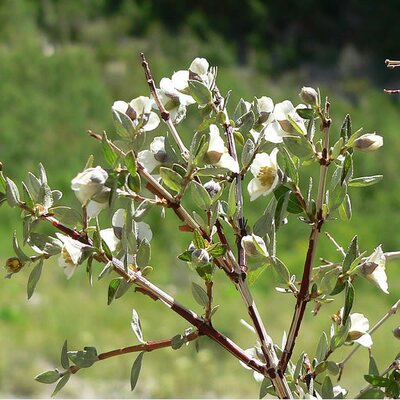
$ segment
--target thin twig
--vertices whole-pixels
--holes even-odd
[[[335,240],[328,232],[324,232],[325,234],[332,243],[333,243],[339,253],[340,252],[345,258],[346,254],[344,250]]]
[[[323,206],[326,190],[327,172],[329,164],[329,130],[331,123],[329,116],[329,103],[327,100],[325,110],[319,110],[321,121],[321,129],[323,133],[323,148],[320,160],[320,174],[316,206],[317,211],[310,235],[308,248],[299,292],[297,298],[295,309],[289,331],[285,347],[282,353],[279,363],[279,369],[283,374],[292,355],[295,344],[301,325],[309,298],[309,288],[311,280],[312,267],[314,263],[318,241],[321,229],[324,222],[323,210]]]

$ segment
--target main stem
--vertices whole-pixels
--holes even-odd
[[[315,259],[318,241],[323,223],[324,223],[323,206],[326,189],[327,174],[329,163],[329,130],[331,123],[329,116],[329,103],[327,103],[324,113],[320,113],[322,124],[322,131],[324,136],[322,153],[320,159],[320,174],[316,205],[317,211],[310,235],[308,248],[303,271],[300,288],[297,298],[295,309],[288,335],[285,347],[279,362],[279,370],[284,373],[291,358],[298,334],[303,320],[306,307],[309,300],[308,295],[312,269]]]

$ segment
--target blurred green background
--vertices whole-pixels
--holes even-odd
[[[98,163],[104,165],[99,146],[86,136],[87,129],[104,130],[115,139],[110,108],[114,99],[128,100],[148,92],[137,54],[145,52],[157,81],[179,69],[186,69],[196,56],[206,57],[212,65],[219,65],[219,87],[223,94],[233,88],[231,107],[242,97],[247,100],[266,95],[278,102],[288,98],[298,104],[298,92],[303,85],[319,87],[332,103],[333,135],[337,137],[343,117],[349,111],[355,128],[363,127],[366,133],[376,131],[384,136],[385,146],[378,152],[356,157],[355,176],[383,174],[385,179],[376,187],[351,190],[354,212],[351,223],[331,223],[325,227],[345,248],[354,234],[359,234],[361,248],[370,252],[381,242],[385,251],[400,250],[400,182],[398,178],[400,145],[400,98],[383,94],[383,88],[400,86],[399,72],[386,70],[383,60],[399,56],[400,25],[396,19],[400,13],[397,1],[373,1],[319,2],[315,0],[277,2],[257,0],[233,1],[101,0],[0,0],[0,157],[6,174],[18,182],[25,178],[28,171],[36,172],[39,160],[48,168],[51,186],[66,192],[62,203],[79,205],[69,190],[70,179],[81,171],[89,154],[94,154]],[[140,314],[145,340],[170,338],[188,326],[164,307],[138,294],[130,293],[107,307],[107,280],[98,282],[90,289],[83,268],[68,282],[55,263],[48,262],[33,299],[27,303],[25,287],[29,271],[24,271],[9,280],[2,280],[0,292],[0,397],[48,397],[53,389],[32,379],[39,372],[59,365],[59,352],[66,337],[72,350],[91,345],[102,351],[137,343],[130,325],[131,308],[135,307]],[[60,397],[82,398],[99,397],[197,398],[204,397],[250,398],[258,396],[258,387],[249,371],[207,339],[201,338],[199,354],[192,345],[176,351],[166,349],[145,355],[139,385],[132,394],[129,389],[129,374],[134,354],[105,361],[73,376]],[[185,304],[200,312],[191,295],[190,282],[195,278],[176,257],[189,243],[190,236],[177,233],[175,216],[168,213],[164,222],[159,223],[159,214],[155,211],[149,216],[155,232],[152,262],[154,269],[152,280]],[[247,316],[237,294],[221,272],[216,275],[216,303],[221,305],[213,324],[244,348],[252,347],[255,339],[238,321]],[[275,292],[272,278],[267,270],[254,287],[255,297],[273,339],[280,342],[283,330],[288,330],[294,303],[292,298]],[[363,312],[373,325],[399,296],[399,261],[387,265],[390,295],[385,295],[366,282],[358,280],[354,311]],[[295,274],[300,274],[306,251],[309,228],[294,219],[278,233],[279,254]],[[313,355],[321,329],[329,330],[330,315],[341,306],[337,301],[314,319],[308,311],[301,331],[295,359],[301,348]],[[400,345],[390,332],[400,321],[396,315],[375,336],[373,351],[381,371],[390,363]],[[11,233],[19,227],[19,212],[4,205],[0,210],[0,263],[12,254]],[[348,366],[342,384],[353,388],[352,394],[363,385],[362,374],[367,372],[368,352],[362,348]],[[322,236],[318,255],[338,261],[335,250],[326,238]],[[250,207],[247,215],[251,225],[265,205],[259,200]],[[188,144],[191,125],[183,124],[180,131]],[[332,359],[337,361],[351,349],[346,348]],[[163,134],[166,128],[160,125],[155,134]]]

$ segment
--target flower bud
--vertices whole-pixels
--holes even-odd
[[[397,327],[393,329],[393,334],[395,338],[400,339],[400,326],[397,326]]]
[[[211,197],[212,198],[216,196],[221,190],[221,186],[216,182],[214,180],[210,180],[204,184],[204,187],[208,193]]]
[[[205,249],[197,249],[193,251],[191,255],[192,262],[198,267],[198,266],[202,266],[210,262],[210,257],[208,253]]]
[[[300,92],[299,95],[302,101],[306,104],[310,105],[314,107],[318,106],[319,97],[317,92],[314,88],[310,87],[303,87]]]
[[[381,147],[383,144],[383,137],[374,133],[372,134],[368,133],[370,134],[365,134],[361,136],[357,139],[354,142],[353,146],[355,150],[366,152],[374,151]]]
[[[267,256],[269,255],[264,240],[260,237],[256,235],[252,234],[254,235],[247,235],[243,237],[241,242],[242,248],[244,248],[247,254],[251,256],[258,256],[260,255]],[[256,241],[257,245],[255,243]]]
[[[22,268],[24,264],[22,262],[18,257],[11,257],[6,260],[5,270],[6,269],[8,273],[13,274],[19,272]]]

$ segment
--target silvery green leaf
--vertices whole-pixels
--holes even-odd
[[[368,374],[371,375],[380,375],[376,362],[373,356],[370,353],[369,360],[369,365]]]
[[[249,286],[251,286],[259,279],[262,274],[270,264],[264,261],[262,263],[255,268],[250,269],[248,272],[246,280]]]
[[[14,232],[13,237],[13,248],[16,255],[21,261],[22,262],[27,262],[31,260],[22,250],[19,245],[17,238],[16,232]]]
[[[189,187],[191,200],[192,198],[198,207],[204,210],[208,210],[211,206],[212,200],[209,194],[205,188],[202,185],[195,181],[192,181]]]
[[[198,104],[201,106],[204,106],[211,103],[212,101],[212,95],[210,90],[202,82],[195,80],[188,80],[188,85],[190,94],[196,102]]]
[[[383,175],[374,175],[376,176],[371,176],[355,178],[349,180],[349,186],[354,187],[365,187],[373,185],[377,183],[383,179]]]
[[[151,255],[151,248],[150,244],[146,238],[140,242],[140,243],[137,254],[136,259],[137,264],[139,268],[143,268],[147,266],[149,262]]]
[[[238,119],[249,111],[249,108],[247,102],[242,98],[241,98],[238,103],[235,109],[234,114],[234,119],[235,121],[238,120]]]
[[[322,384],[321,395],[323,399],[332,399],[334,398],[333,387],[332,382],[329,376],[330,375],[326,375]]]
[[[130,288],[133,284],[133,283],[125,281],[127,280],[122,279],[120,282],[120,283],[117,288],[114,298],[115,299],[121,298]]]
[[[110,282],[108,290],[108,299],[107,304],[110,305],[111,303],[115,298],[116,293],[119,286],[121,282],[122,278],[115,278],[110,281]]]
[[[267,394],[271,394],[271,389],[273,392],[273,386],[270,379],[265,377],[261,383],[259,394],[259,399],[260,399],[264,398]]]
[[[133,151],[129,151],[126,156],[125,159],[125,164],[129,172],[132,176],[136,176],[137,174],[136,159],[134,154]]]
[[[46,208],[50,208],[53,204],[53,198],[51,189],[48,184],[45,181],[41,186],[39,192],[37,200],[37,202],[41,204]]]
[[[167,187],[177,192],[181,191],[182,183],[182,176],[176,172],[169,168],[164,167],[160,167],[160,174],[163,181]]]
[[[117,161],[118,157],[111,145],[106,133],[104,131],[102,138],[102,150],[104,158],[108,164],[112,167],[114,167],[115,162]]]
[[[255,122],[255,117],[253,111],[252,112],[251,110],[246,113],[238,118],[235,122],[235,124],[236,128],[240,130],[243,134],[246,134],[252,129]]]
[[[203,217],[195,211],[193,211],[192,214],[193,218],[195,221],[202,229],[207,230],[207,225]]]
[[[4,192],[5,194],[6,188],[6,180],[2,171],[0,171],[0,191]]]
[[[275,257],[272,260],[272,265],[277,277],[278,282],[284,284],[288,284],[290,281],[290,273],[286,266],[279,258]]]
[[[296,186],[298,183],[298,172],[295,164],[292,157],[286,149],[285,147],[282,147],[279,152],[278,154],[281,158],[283,161],[281,165],[285,173],[293,182]]]
[[[332,150],[331,157],[335,161],[340,154],[343,147],[344,141],[343,137],[340,137],[338,141],[335,144]]]
[[[59,381],[56,386],[52,394],[51,393],[51,397],[54,397],[66,384],[69,380],[71,375],[71,373],[66,373]]]
[[[152,204],[148,201],[142,201],[138,206],[133,213],[133,218],[135,222],[139,222],[143,221],[143,220],[148,213],[152,207]]]
[[[226,173],[226,169],[222,168],[214,167],[207,167],[203,168],[199,168],[196,172],[196,175],[201,176],[214,177],[218,175],[223,175]]]
[[[136,359],[132,366],[131,373],[130,381],[131,385],[131,391],[133,391],[135,389],[140,373],[144,352],[141,352]]]
[[[32,209],[33,209],[34,205],[34,202],[32,196],[29,191],[29,190],[24,182],[22,182],[23,196],[23,200],[28,207]]]
[[[64,224],[68,225],[77,226],[81,224],[82,222],[82,216],[80,212],[76,211],[76,210],[66,206],[58,206],[52,208],[52,211],[57,219]]]
[[[31,232],[28,241],[29,245],[38,247],[42,251],[48,254],[53,255],[59,254],[63,245],[61,241],[55,238],[41,233]]]
[[[29,189],[34,201],[36,201],[41,185],[40,181],[39,180],[35,175],[30,172],[28,172],[28,185],[27,185]]]
[[[98,280],[102,279],[105,275],[110,273],[113,269],[113,265],[111,261],[109,261],[105,266],[98,276]]]
[[[130,174],[129,174],[127,182],[128,183],[128,187],[134,192],[136,193],[140,193],[141,189],[141,179],[139,175],[137,174],[134,176]]]
[[[345,299],[344,309],[343,311],[342,324],[345,325],[350,315],[351,310],[353,305],[355,292],[354,289],[353,285],[348,281],[346,284]]]
[[[251,162],[253,158],[255,147],[254,141],[249,138],[248,138],[245,143],[241,156],[241,160],[243,167],[247,167]]]
[[[113,117],[115,124],[116,130],[118,135],[122,137],[129,138],[133,135],[134,131],[133,125],[131,120],[126,114],[122,113],[117,110],[113,109]]]
[[[352,130],[351,119],[349,114],[348,113],[345,117],[344,121],[343,121],[340,133],[341,138],[346,142],[350,137],[352,134]]]
[[[191,285],[192,293],[193,297],[198,304],[203,307],[205,307],[208,305],[209,301],[207,294],[203,288],[199,285],[193,282],[192,283],[192,287]]]
[[[325,273],[321,281],[320,289],[323,294],[327,294],[327,295],[331,293],[335,287],[337,282],[337,279],[341,271],[337,268],[335,268]]]
[[[46,371],[36,376],[34,379],[40,383],[51,384],[57,381],[60,377],[60,372],[56,369],[54,370],[52,370]]]
[[[339,214],[340,218],[344,221],[350,221],[352,216],[352,210],[350,197],[347,193],[345,197],[345,198],[339,208]]]
[[[139,342],[144,343],[142,331],[140,320],[138,315],[135,309],[132,310],[131,325],[132,329],[139,341]]]
[[[39,163],[39,181],[41,185],[45,183],[47,183],[47,175],[44,167],[42,163]]]
[[[340,369],[339,365],[335,362],[331,361],[327,361],[327,369],[331,375],[337,375],[340,371]]]
[[[258,236],[263,237],[268,234],[269,235],[272,229],[274,218],[275,210],[277,205],[277,201],[274,196],[270,201],[264,213],[256,222],[253,227],[253,233]]]
[[[320,337],[317,347],[316,352],[316,356],[315,356],[318,361],[320,361],[324,360],[328,349],[328,339],[326,333],[323,331]]]
[[[174,350],[176,350],[182,347],[185,342],[184,338],[182,335],[178,334],[179,335],[175,335],[171,340],[171,348]]]
[[[343,162],[342,170],[341,179],[340,183],[343,184],[343,182],[347,182],[352,178],[353,172],[353,161],[352,156],[348,151]]]
[[[289,151],[294,155],[300,158],[310,158],[314,153],[313,147],[310,143],[305,136],[301,135],[302,136],[290,137],[284,137],[283,139],[284,143]]]
[[[27,290],[27,296],[28,300],[30,299],[33,294],[41,275],[43,264],[43,259],[41,259],[37,265],[33,268],[30,274],[28,279]]]
[[[61,364],[64,369],[68,369],[69,367],[68,351],[68,345],[67,340],[65,340],[63,345],[60,358],[61,360]]]
[[[57,190],[52,190],[52,193],[53,203],[56,203],[62,198],[63,194],[61,191]]]
[[[235,215],[237,207],[236,202],[236,177],[231,183],[228,194],[228,203],[227,218],[231,218]]]
[[[12,180],[7,177],[6,178],[6,194],[8,203],[11,207],[15,207],[19,205],[21,202],[20,195],[18,189],[16,185]]]
[[[357,235],[355,236],[354,236],[346,252],[346,254],[342,264],[343,273],[347,272],[349,269],[354,260],[358,257],[359,253],[358,244],[358,239]]]
[[[301,354],[299,357],[297,362],[296,363],[295,369],[293,374],[293,378],[296,379],[301,375],[302,371],[303,364],[304,360],[304,353],[301,353]]]
[[[97,355],[97,351],[95,347],[91,347],[87,346],[88,347],[84,347],[84,350],[74,351],[68,351],[68,354],[67,352],[69,358],[74,364],[80,368],[87,368],[93,365],[98,359]]]

